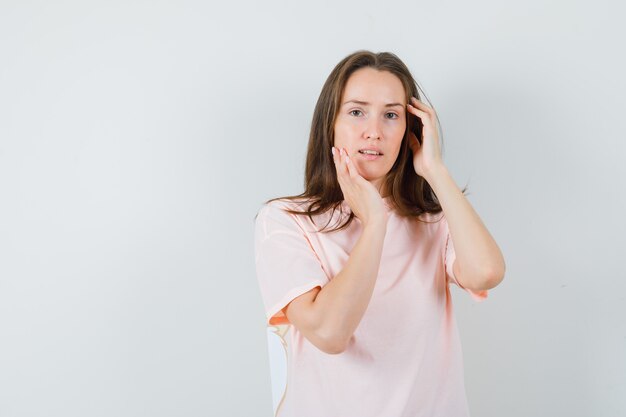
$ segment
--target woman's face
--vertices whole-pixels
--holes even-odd
[[[380,71],[367,66],[354,72],[349,78],[345,86],[334,128],[334,146],[339,149],[345,148],[359,174],[376,186],[381,194],[385,191],[381,189],[384,178],[396,161],[406,128],[406,103],[404,87],[398,77],[387,71]],[[367,148],[374,149],[383,154],[379,156],[366,155],[359,151]]]

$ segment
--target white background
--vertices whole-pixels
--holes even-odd
[[[625,109],[624,8],[619,2],[523,1],[268,2],[139,2],[1,1],[0,6],[0,416],[272,416],[264,311],[256,281],[253,254],[253,217],[265,199],[302,191],[304,159],[313,108],[326,77],[339,60],[358,49],[395,52],[409,67],[439,114],[443,131],[444,160],[460,187],[469,185],[469,199],[504,252],[508,274],[484,303],[476,304],[461,289],[452,290],[463,345],[468,398],[473,416],[626,416],[625,187]]]

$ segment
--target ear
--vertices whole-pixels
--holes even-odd
[[[421,147],[421,145],[418,140],[415,134],[411,131],[410,131],[408,135],[409,146],[414,155],[418,152]]]
[[[422,144],[422,137],[423,123],[419,117],[412,113],[407,111],[407,115],[409,119],[407,121],[407,129],[411,131],[415,135],[418,140],[420,145]]]

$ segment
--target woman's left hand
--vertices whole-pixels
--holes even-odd
[[[415,171],[417,174],[427,179],[427,177],[434,169],[443,164],[439,144],[436,115],[434,109],[423,103],[415,97],[411,97],[411,103],[407,104],[408,111],[421,119],[423,125],[422,134],[422,145],[420,145],[416,135],[412,132],[409,133],[409,145],[413,154],[413,163]]]

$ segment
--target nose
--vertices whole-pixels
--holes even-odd
[[[367,124],[367,129],[365,133],[367,139],[371,138],[375,139],[379,139],[381,135],[380,127],[379,125],[379,121],[377,118],[373,118],[373,120],[369,122],[368,126]]]

